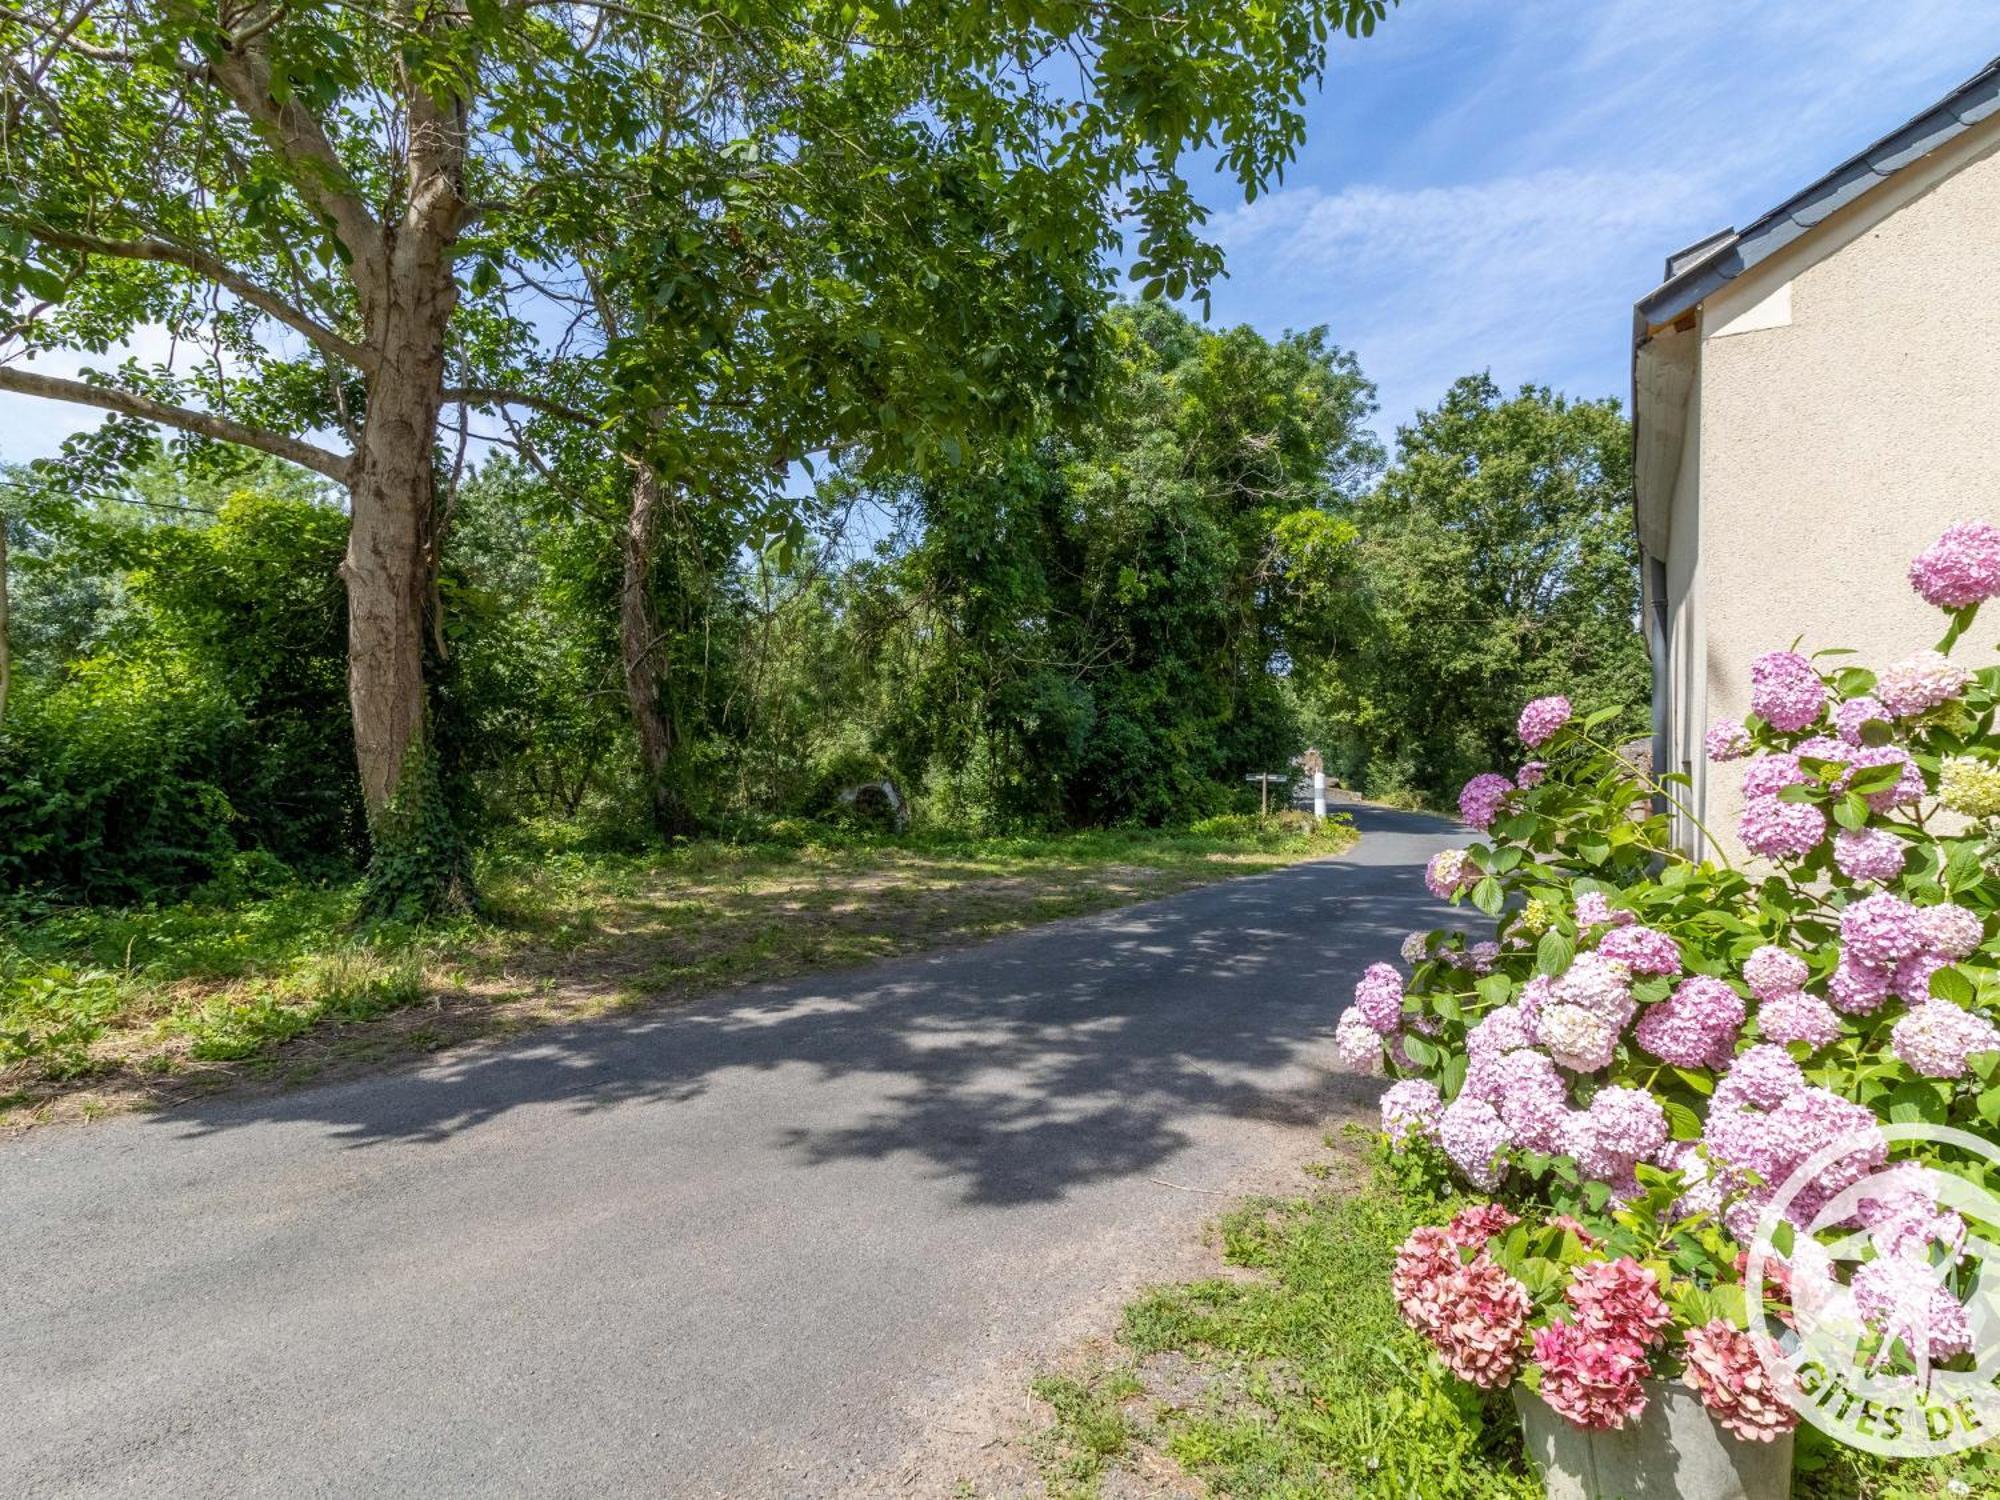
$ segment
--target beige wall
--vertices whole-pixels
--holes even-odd
[[[1669,561],[1674,602],[1692,601],[1683,663],[1701,666],[1707,682],[1701,722],[1674,725],[1677,752],[1716,718],[1747,713],[1749,659],[1803,637],[1802,650],[1851,646],[1877,666],[1934,643],[1943,621],[1910,591],[1903,573],[1910,559],[1955,519],[2000,516],[2000,119],[1996,117],[1876,191],[1715,296],[1702,309],[1698,384],[1688,426],[1699,441],[1681,475],[1699,474],[1699,523],[1684,529],[1677,492]],[[1703,809],[1708,826],[1726,840],[1740,810],[1740,765],[1713,767]]]

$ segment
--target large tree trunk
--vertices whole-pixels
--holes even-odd
[[[372,826],[388,806],[425,725],[424,614],[436,563],[430,535],[435,501],[434,436],[442,401],[445,328],[452,296],[448,265],[440,288],[433,269],[395,265],[384,293],[382,361],[369,385],[368,405],[351,472],[352,522],[341,570],[348,594],[349,686],[357,760],[365,807]]]
[[[620,646],[627,698],[638,738],[642,765],[656,829],[669,836],[691,832],[693,819],[674,782],[672,760],[679,741],[678,729],[666,701],[666,680],[661,649],[664,634],[654,602],[652,573],[664,516],[664,493],[657,473],[643,463],[636,470],[629,513],[621,539]]]

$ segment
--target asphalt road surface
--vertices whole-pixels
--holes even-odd
[[[813,1497],[910,1493],[893,1473],[966,1383],[1115,1305],[1159,1245],[1216,1212],[1226,1192],[1283,1157],[1305,1159],[1330,1113],[1360,1096],[1329,1072],[1331,1026],[1360,970],[1439,915],[1420,882],[1423,860],[1455,839],[1444,821],[1357,807],[1364,839],[1351,853],[943,953],[741,991],[702,1004],[579,1024],[360,1081],[31,1133],[0,1146],[0,1494],[11,1497],[532,1496]]]

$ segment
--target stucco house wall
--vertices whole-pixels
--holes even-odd
[[[1907,562],[1953,520],[2000,514],[2000,116],[1993,116],[1875,188],[1707,298],[1679,328],[1662,332],[1661,356],[1692,362],[1677,469],[1660,527],[1669,655],[1665,734],[1670,765],[1693,776],[1692,806],[1732,859],[1743,857],[1732,831],[1741,806],[1740,764],[1704,765],[1700,741],[1708,723],[1748,713],[1748,662],[1768,649],[1854,647],[1868,662],[1887,663],[1935,641],[1938,617],[1909,591],[1902,574]],[[1683,843],[1698,848],[1696,830],[1679,819]]]

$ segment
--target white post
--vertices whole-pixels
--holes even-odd
[[[1326,815],[1326,778],[1323,770],[1314,770],[1313,775],[1313,791],[1314,815],[1316,819],[1324,819]]]

